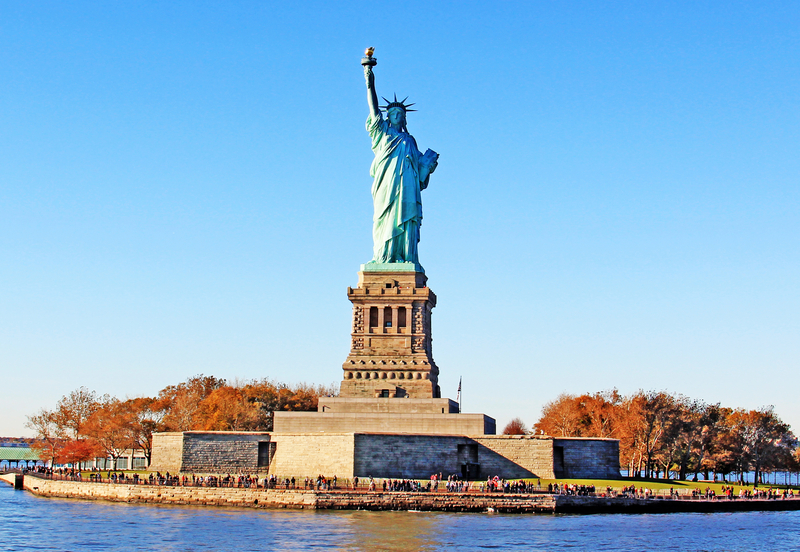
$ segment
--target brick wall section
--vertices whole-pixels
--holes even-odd
[[[255,473],[262,472],[266,473],[269,469],[269,465],[258,467],[258,458],[259,442],[270,442],[270,433],[240,432],[184,432],[182,471],[187,472],[206,472]]]
[[[173,473],[187,472],[210,473],[267,473],[268,466],[258,467],[258,442],[270,442],[270,434],[261,432],[169,432],[153,434],[153,462],[148,470]]]
[[[321,474],[327,477],[349,478],[353,477],[354,441],[354,434],[350,433],[336,434],[292,434],[276,433],[271,437],[276,444],[275,454],[271,462],[270,473],[282,478],[294,476],[300,478],[307,476],[314,478]]]
[[[367,398],[333,397],[320,397],[318,409],[319,412],[354,413],[384,413],[417,414],[421,413],[432,414],[458,414],[458,403],[448,398],[416,399],[406,398],[381,398],[377,397]]]
[[[564,469],[562,474],[557,474],[556,477],[573,478],[616,478],[620,477],[619,460],[619,441],[615,439],[593,439],[572,438],[568,439],[553,439],[554,446],[563,446]]]
[[[459,444],[467,444],[471,442],[467,437],[451,436],[394,435],[381,434],[356,434],[355,439],[355,452],[354,471],[356,476],[363,477],[407,478],[416,479],[430,478],[431,474],[441,472],[446,475],[460,472],[457,453]]]
[[[275,433],[316,433],[320,432],[333,433],[403,433],[433,435],[475,435],[492,434],[495,430],[495,420],[483,414],[450,414],[375,412],[275,412]]]
[[[0,476],[0,481],[3,481],[18,490],[22,489],[23,477],[21,474],[11,473],[6,473],[1,475]]]
[[[473,438],[480,446],[479,453],[480,471],[483,478],[497,475],[503,478],[514,479],[536,477],[550,479],[555,478],[553,460],[553,440],[538,438],[531,436],[487,436]]]
[[[183,432],[164,432],[153,434],[152,462],[149,470],[154,471],[177,473],[181,471],[183,460]]]
[[[530,478],[534,477],[553,478],[552,440],[511,436],[488,436],[484,437],[381,434],[356,434],[355,439],[355,450],[354,475],[361,477],[373,476],[378,477],[423,479],[434,473],[451,474],[461,474],[462,464],[468,461],[477,463],[479,467],[478,479],[496,476],[508,479]],[[465,450],[459,456],[459,445],[476,447],[477,456],[471,459]]]

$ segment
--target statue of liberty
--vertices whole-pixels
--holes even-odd
[[[372,57],[373,49],[369,48],[362,60],[368,93],[367,97],[370,111],[366,124],[375,156],[369,173],[374,179],[371,191],[374,203],[373,231],[374,253],[371,263],[412,263],[417,271],[423,271],[418,260],[419,231],[422,219],[421,191],[428,186],[429,178],[437,166],[438,154],[429,149],[423,155],[417,147],[415,139],[407,132],[406,115],[411,105],[397,99],[396,94],[391,102],[385,99],[386,105],[380,107],[375,87],[375,77],[372,69],[378,62]],[[382,116],[381,109],[386,110],[386,119]]]

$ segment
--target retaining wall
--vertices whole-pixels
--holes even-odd
[[[604,513],[643,513],[712,512],[782,510],[800,510],[800,498],[780,500],[673,500],[591,497],[538,494],[523,495],[496,493],[428,493],[277,490],[227,488],[179,487],[113,484],[47,480],[25,475],[23,488],[40,496],[58,498],[71,498],[136,503],[259,508],[364,510],[399,510],[518,513],[570,513],[581,514]]]
[[[4,481],[12,486],[16,489],[22,489],[22,485],[23,477],[21,474],[13,473],[5,473],[0,475],[0,480]]]
[[[293,509],[388,510],[450,511],[457,512],[484,512],[490,509],[500,512],[554,512],[556,497],[549,495],[507,495],[499,494],[371,492],[249,489],[242,488],[180,487],[114,484],[48,480],[30,476],[24,476],[24,489],[42,497],[100,500],[116,502],[185,505]]]

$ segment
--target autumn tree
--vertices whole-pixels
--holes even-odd
[[[241,390],[230,386],[223,386],[214,390],[200,403],[193,429],[225,431],[226,430],[243,431],[253,431],[265,426],[265,414],[256,401],[249,400]]]
[[[132,438],[131,430],[132,424],[132,413],[122,402],[116,399],[109,399],[97,408],[89,417],[84,424],[83,433],[97,444],[97,449],[102,451],[103,455],[111,457],[116,470],[118,458],[127,450],[134,447],[135,443]]]
[[[66,446],[67,456],[73,455],[71,451],[75,449],[74,442],[79,441],[85,437],[85,426],[86,422],[93,412],[99,407],[100,401],[96,393],[83,386],[60,398],[54,410],[41,409],[37,414],[28,417],[27,426],[35,431],[39,440],[33,447],[54,464],[64,459],[63,453]]]
[[[104,452],[97,444],[94,440],[85,438],[81,438],[70,440],[65,442],[61,450],[61,454],[60,459],[62,463],[70,464],[75,467],[81,463],[90,461]]]
[[[122,408],[127,411],[126,417],[130,439],[134,446],[143,451],[148,467],[152,459],[153,433],[164,429],[163,421],[168,411],[169,400],[161,398],[140,397],[124,401]]]
[[[742,472],[748,468],[755,472],[755,478],[756,484],[762,482],[762,475],[766,468],[774,468],[787,463],[797,442],[788,425],[782,422],[775,414],[772,405],[761,409],[747,411],[740,409],[733,411],[730,416],[730,425],[734,434],[738,437],[742,451]]]
[[[528,429],[520,417],[515,417],[506,425],[502,433],[504,435],[525,435],[529,433]]]
[[[274,411],[316,411],[320,396],[335,395],[338,391],[335,386],[313,386],[303,383],[293,386],[282,383],[275,382],[269,379],[264,379],[251,382],[243,387],[242,392],[249,400],[257,404],[263,415],[263,431],[272,431],[274,426]]]
[[[641,452],[641,457],[644,461],[645,477],[652,477],[655,469],[655,460],[657,455],[665,445],[675,434],[677,430],[677,417],[679,409],[673,396],[665,392],[644,392],[640,391],[630,399],[637,403],[636,408],[640,417],[634,436],[634,441]]]
[[[672,468],[677,468],[679,479],[685,479],[686,473],[694,457],[702,433],[704,416],[707,409],[706,405],[701,401],[694,400],[678,394],[673,399],[673,417],[668,433],[662,441],[662,445],[657,456],[657,461],[663,469],[666,478],[669,478],[669,473]]]
[[[100,406],[102,402],[109,400],[109,396],[98,397],[95,391],[90,390],[82,386],[61,398],[57,404],[54,412],[55,422],[66,437],[73,439],[78,439],[85,435],[84,430],[84,425],[89,418]]]
[[[549,435],[564,437],[577,437],[582,436],[585,412],[583,411],[579,398],[573,395],[562,393],[556,399],[545,404],[542,410],[542,414],[538,422],[534,425],[535,429]]]
[[[626,466],[629,474],[641,474],[647,477],[657,476],[662,472],[668,477],[673,469],[682,480],[689,474],[703,472],[707,480],[711,470],[725,478],[733,471],[741,475],[752,469],[760,480],[765,470],[789,469],[794,463],[793,456],[797,441],[787,425],[776,416],[771,407],[753,411],[735,410],[715,404],[710,405],[683,396],[660,391],[641,391],[623,397],[615,389],[607,392],[579,395],[561,394],[543,408],[542,415],[533,427],[551,435],[566,437],[610,437],[620,439],[620,466]]]
[[[197,416],[200,403],[215,390],[225,385],[225,380],[210,376],[205,376],[201,374],[190,378],[178,385],[165,387],[159,394],[159,399],[165,401],[167,412],[163,420],[164,429],[168,431],[185,431],[193,429],[199,422]]]
[[[582,395],[577,398],[582,415],[583,435],[587,437],[609,438],[614,437],[616,430],[616,422],[619,416],[619,407],[622,402],[622,397],[616,389],[612,390]]]
[[[800,446],[796,446],[794,450],[792,451],[791,456],[790,467],[790,471],[797,473],[800,472]]]
[[[33,415],[27,416],[26,426],[36,432],[37,440],[32,444],[32,448],[37,452],[40,458],[50,460],[52,464],[55,464],[61,456],[61,452],[65,440],[62,428],[58,424],[54,412],[45,409],[41,409],[38,413]]]

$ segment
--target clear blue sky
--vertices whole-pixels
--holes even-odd
[[[779,415],[800,431],[800,5],[796,2],[363,2],[340,8],[329,2],[172,2],[3,2],[0,13],[0,435],[26,435],[25,417],[81,385],[120,397],[147,395],[201,372],[232,380],[270,377],[289,382],[338,383],[349,345],[351,307],[345,293],[371,254],[370,151],[364,124],[368,109],[360,59],[366,46],[375,46],[377,92],[417,102],[408,124],[420,147],[441,153],[439,167],[423,197],[425,214],[419,255],[440,302],[433,314],[434,350],[444,395],[454,397],[462,375],[465,410],[493,415],[501,427],[514,415],[535,423],[543,404],[563,392],[663,389],[737,408],[774,404]]]

